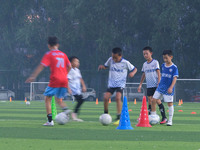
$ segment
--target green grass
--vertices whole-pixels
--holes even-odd
[[[184,103],[181,107],[175,106],[175,111],[173,123],[173,126],[169,127],[165,125],[156,125],[151,128],[143,128],[135,126],[140,112],[141,102],[135,105],[131,101],[128,108],[134,110],[129,112],[131,123],[135,130],[128,130],[124,131],[120,130],[116,130],[116,126],[112,125],[106,126],[101,125],[98,120],[103,111],[103,104],[100,102],[98,106],[93,102],[87,102],[83,104],[80,117],[86,121],[81,123],[75,122],[70,122],[65,125],[56,125],[53,127],[43,127],[42,124],[46,122],[46,116],[44,102],[31,102],[31,106],[26,106],[25,102],[12,102],[0,102],[0,150],[60,150],[64,149],[73,150],[111,150],[109,149],[117,150],[152,150],[150,149],[159,150],[200,150],[200,103]],[[116,106],[114,102],[112,102],[109,107],[113,119],[115,118]],[[70,108],[73,108],[75,103],[67,102]],[[198,113],[195,115],[189,114],[193,111]],[[183,110],[183,112],[178,112],[179,108]],[[61,112],[59,108],[57,112]]]

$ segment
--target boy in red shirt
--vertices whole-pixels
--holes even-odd
[[[69,60],[66,54],[58,50],[59,45],[57,37],[48,37],[48,47],[50,51],[47,52],[43,57],[40,64],[39,65],[32,74],[26,81],[28,83],[34,81],[39,74],[44,68],[49,66],[51,71],[50,80],[49,84],[44,93],[45,97],[45,102],[47,115],[48,121],[43,125],[46,126],[53,126],[54,124],[53,119],[52,121],[51,102],[52,96],[55,96],[57,102],[66,114],[66,115],[70,113],[72,111],[67,108],[67,107],[65,103],[61,101],[64,96],[66,93],[68,88],[69,93],[71,93],[70,89],[68,87],[68,80],[67,75],[71,68],[71,65]]]

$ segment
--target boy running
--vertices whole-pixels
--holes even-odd
[[[156,91],[153,96],[153,100],[152,103],[154,103],[154,104],[162,98],[165,100],[163,101],[168,103],[169,113],[169,119],[167,123],[167,126],[172,126],[172,120],[174,112],[173,99],[174,91],[174,87],[176,83],[177,78],[179,75],[177,66],[172,62],[173,56],[173,54],[171,50],[164,50],[163,53],[163,59],[165,63],[163,64],[162,65],[162,75],[161,80]],[[152,114],[156,114],[156,110],[155,105],[152,105]]]
[[[83,79],[82,80],[82,76],[80,70],[78,69],[80,65],[79,60],[77,57],[73,56],[69,58],[69,59],[71,63],[72,67],[68,75],[69,85],[70,90],[71,88],[72,94],[75,98],[77,102],[77,105],[76,105],[73,113],[71,114],[72,118],[74,121],[83,122],[83,120],[78,118],[78,116],[77,118],[80,108],[84,101],[83,97],[81,93],[86,91],[87,90]],[[82,84],[82,88],[81,90],[81,86]]]
[[[26,81],[28,83],[34,81],[39,74],[44,68],[49,66],[51,71],[50,80],[49,84],[44,93],[45,97],[45,102],[47,115],[48,121],[43,125],[46,126],[54,126],[54,123],[52,119],[51,102],[52,96],[55,96],[57,102],[66,114],[66,115],[70,113],[70,111],[64,102],[62,102],[62,98],[63,98],[67,91],[67,87],[68,83],[67,74],[70,70],[71,69],[71,65],[66,54],[58,50],[59,46],[58,39],[55,37],[48,37],[48,47],[50,51],[47,52],[43,57],[41,61],[41,62],[36,69],[32,74]]]
[[[142,71],[143,73],[141,79],[140,84],[138,88],[138,92],[141,92],[142,83],[143,83],[145,78],[146,78],[147,88],[148,105],[149,116],[151,113],[151,108],[153,96],[160,81],[160,71],[159,62],[156,60],[152,58],[152,56],[153,52],[151,47],[144,47],[143,49],[143,53],[144,57],[147,61],[143,64]],[[159,107],[162,117],[162,122],[161,120],[160,124],[163,124],[167,122],[164,105],[162,104],[160,100],[158,100],[157,103]]]
[[[136,68],[128,61],[122,58],[122,51],[121,49],[117,47],[112,50],[112,57],[110,57],[104,65],[100,65],[98,68],[98,70],[107,69],[109,68],[109,72],[108,87],[107,91],[104,95],[104,113],[108,113],[108,102],[109,98],[113,95],[114,92],[116,92],[117,113],[117,116],[116,121],[114,124],[118,126],[121,112],[122,103],[121,105],[121,100],[122,94],[126,84],[126,80],[128,72],[129,70],[129,77],[133,78],[137,71],[137,68]]]

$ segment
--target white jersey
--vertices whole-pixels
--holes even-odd
[[[158,83],[158,75],[156,71],[156,70],[160,70],[159,64],[157,60],[153,59],[150,63],[146,62],[143,64],[142,71],[143,73],[144,71],[146,79],[147,87],[148,88],[150,88],[157,87]]]
[[[108,87],[110,88],[114,88],[118,87],[125,88],[127,75],[128,71],[133,71],[135,68],[130,62],[122,58],[122,60],[120,60],[122,61],[115,63],[111,56],[104,65],[106,66],[104,67],[109,67],[109,72]]]
[[[70,72],[68,74],[69,86],[72,92],[72,95],[80,95],[81,93],[81,83],[80,79],[82,78],[80,71],[78,68],[71,68]]]

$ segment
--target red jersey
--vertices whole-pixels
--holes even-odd
[[[61,87],[67,87],[68,85],[68,80],[67,76],[68,72],[67,71],[67,67],[71,65],[69,60],[66,54],[58,50],[54,50],[47,52],[43,57],[40,63],[46,67],[50,67],[51,74],[50,77],[50,82],[48,86],[51,87],[56,87],[54,88]]]

